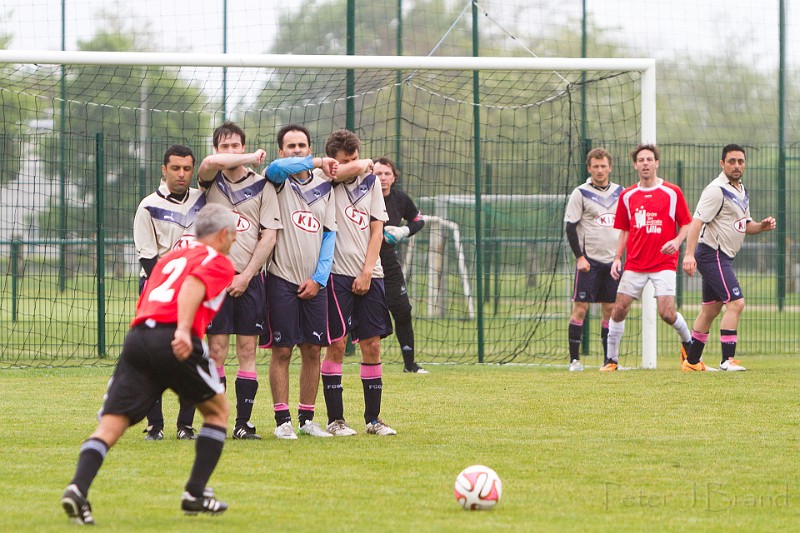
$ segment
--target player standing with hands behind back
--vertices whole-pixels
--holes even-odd
[[[614,217],[623,186],[610,182],[609,175],[612,169],[612,156],[606,151],[597,147],[587,154],[586,163],[590,176],[585,183],[574,189],[568,202],[565,214],[566,232],[569,244],[577,261],[574,284],[573,307],[568,330],[570,360],[569,371],[583,371],[579,353],[584,321],[590,303],[597,302],[601,304],[602,321],[601,326],[601,338],[604,354],[604,366],[607,362],[607,344],[609,320],[614,306],[619,280],[612,277],[611,268],[620,231],[614,228]]]
[[[640,144],[631,153],[634,168],[639,176],[639,182],[625,189],[620,197],[615,218],[614,228],[621,230],[611,271],[612,277],[620,280],[615,303],[609,323],[608,352],[608,361],[600,370],[605,372],[618,370],[619,345],[624,331],[625,321],[633,299],[639,299],[648,280],[653,283],[659,317],[678,331],[685,352],[691,340],[691,334],[683,317],[676,309],[675,303],[677,266],[680,246],[685,239],[692,219],[682,190],[676,185],[667,182],[657,176],[660,155],[658,147],[651,144]],[[622,274],[622,256],[627,251],[625,270]]]
[[[720,369],[724,371],[741,371],[746,369],[734,358],[737,341],[737,330],[739,318],[744,308],[744,296],[732,268],[734,257],[741,248],[746,234],[754,235],[777,228],[774,217],[768,217],[757,223],[750,218],[748,193],[741,181],[746,166],[746,156],[744,148],[735,144],[729,144],[723,148],[720,164],[723,172],[704,189],[697,205],[693,219],[689,227],[686,250],[683,262],[684,271],[691,276],[698,270],[702,276],[702,305],[701,310],[693,325],[692,342],[686,358],[682,358],[682,370],[687,371],[704,371],[708,369],[701,359],[708,337],[711,325],[725,304],[726,309],[720,323],[720,339],[722,346],[722,358]]]

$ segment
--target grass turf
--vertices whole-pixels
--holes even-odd
[[[785,530],[795,528],[800,517],[800,401],[795,391],[800,379],[800,357],[752,357],[743,362],[751,372],[681,374],[676,361],[659,360],[660,370],[601,374],[591,367],[582,373],[567,373],[564,367],[433,365],[429,376],[402,374],[400,365],[386,365],[383,416],[400,433],[395,437],[368,436],[363,433],[362,394],[356,365],[345,365],[345,408],[350,422],[360,433],[353,438],[274,440],[266,367],[260,367],[261,387],[253,418],[264,441],[228,441],[211,484],[231,508],[222,517],[184,517],[179,510],[179,499],[193,459],[193,443],[175,440],[174,420],[178,405],[169,392],[165,400],[165,441],[144,442],[141,423],[130,430],[108,455],[90,493],[96,521],[106,531],[274,530],[279,531],[445,531],[502,530],[510,531]],[[80,443],[92,430],[111,368],[4,370],[0,376],[1,472],[5,488],[3,530],[67,531],[68,523],[58,503],[62,489],[72,476]],[[503,480],[504,495],[497,509],[487,512],[463,512],[452,497],[453,482],[460,469],[478,462],[493,467]],[[292,365],[292,409],[296,416],[297,367]],[[317,419],[325,422],[324,401],[319,394]]]

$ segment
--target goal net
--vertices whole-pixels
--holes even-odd
[[[414,310],[417,359],[426,362],[478,362],[565,363],[574,261],[563,236],[563,212],[568,193],[587,178],[583,160],[589,148],[604,147],[615,156],[615,178],[624,185],[631,182],[627,153],[640,139],[655,140],[654,68],[652,59],[572,59],[226,55],[65,52],[35,53],[0,51],[1,186],[0,229],[2,308],[0,312],[0,367],[103,364],[115,361],[135,308],[138,291],[138,267],[132,243],[132,218],[139,200],[157,188],[163,151],[175,142],[190,145],[199,161],[211,152],[211,131],[225,119],[235,120],[247,132],[246,149],[265,148],[269,158],[277,157],[276,131],[287,123],[300,123],[311,129],[313,153],[320,154],[329,132],[350,125],[362,140],[361,157],[389,156],[400,168],[398,186],[414,198],[428,221],[425,228],[400,248]],[[635,309],[621,350],[634,367],[642,355],[642,337]],[[400,361],[399,347],[392,337],[382,343],[386,361]],[[602,353],[596,319],[588,346],[591,355]]]

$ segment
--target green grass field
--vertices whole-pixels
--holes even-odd
[[[383,416],[400,434],[386,438],[363,435],[361,389],[356,365],[345,364],[345,409],[351,424],[362,431],[356,438],[277,440],[271,437],[272,423],[266,367],[259,367],[261,386],[253,417],[264,441],[228,441],[211,484],[231,508],[223,517],[186,517],[179,512],[179,498],[193,458],[193,444],[175,440],[171,426],[163,442],[142,441],[142,423],[128,432],[108,456],[90,494],[98,527],[111,531],[367,531],[655,531],[771,531],[795,529],[800,521],[800,409],[800,357],[752,357],[744,361],[750,372],[681,374],[676,361],[661,359],[658,370],[601,374],[593,367],[582,373],[569,373],[562,367],[446,365],[430,367],[430,376],[402,374],[400,365],[386,365]],[[61,491],[72,475],[81,441],[91,432],[111,368],[3,370],[0,374],[0,423],[4,453],[0,457],[0,476],[5,490],[2,529],[8,531],[66,531],[70,526],[59,505]],[[452,494],[455,477],[461,469],[477,462],[493,467],[503,480],[504,496],[495,511],[467,513],[456,504]],[[167,396],[165,411],[170,426],[178,403]],[[292,365],[292,410],[296,409],[297,366]],[[319,394],[318,420],[325,421],[324,402]]]

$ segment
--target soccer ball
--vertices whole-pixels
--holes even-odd
[[[454,495],[459,504],[466,510],[488,510],[494,508],[502,495],[502,483],[495,471],[488,467],[480,465],[473,465],[463,470],[456,478],[454,490]]]

